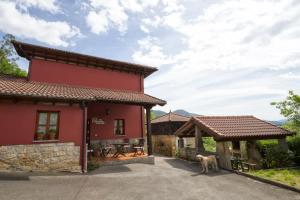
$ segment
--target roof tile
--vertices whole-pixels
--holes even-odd
[[[99,88],[92,88],[76,86],[59,84],[37,82],[29,81],[25,78],[21,78],[13,77],[8,75],[0,74],[0,97],[20,97],[41,98],[45,98],[59,100],[87,101],[99,101],[118,102],[122,102],[143,105],[163,105],[167,103],[163,100],[159,99],[146,94],[132,91],[118,90],[105,89]]]

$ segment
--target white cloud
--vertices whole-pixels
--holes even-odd
[[[183,5],[180,4],[178,0],[112,0],[108,1],[104,0],[89,0],[89,6],[86,5],[86,3],[83,3],[83,7],[85,8],[89,7],[89,11],[86,17],[86,22],[88,26],[93,33],[98,34],[105,32],[111,29],[117,29],[120,33],[124,34],[127,30],[127,22],[130,14],[136,14],[142,17],[154,11],[153,9],[159,10],[160,8],[166,13],[170,14],[170,20],[174,19],[174,12],[179,13],[179,11],[183,11],[184,9]],[[147,26],[157,26],[160,22],[159,16],[155,16],[154,19],[147,17],[149,18],[144,19],[143,24],[140,26],[141,30],[147,33],[149,29],[148,30]],[[151,22],[146,21],[151,19]]]
[[[57,5],[57,1],[55,0],[11,0],[11,2],[16,2],[18,6],[19,6],[23,9],[27,10],[28,7],[35,7],[45,11],[48,11],[52,13],[58,13],[60,10],[59,6]]]
[[[138,41],[139,47],[140,45],[140,50],[135,52],[132,56],[135,62],[146,64],[148,65],[159,66],[167,64],[170,64],[175,62],[174,58],[171,57],[166,55],[162,52],[162,49],[159,43],[160,43],[159,39],[154,37],[148,37]],[[144,53],[147,52],[146,54]]]
[[[16,3],[12,2],[2,1],[0,4],[0,30],[4,32],[13,34],[20,37],[24,37],[28,38],[35,39],[41,42],[56,46],[68,46],[69,44],[67,40],[76,36],[80,35],[80,31],[77,27],[69,25],[67,22],[59,21],[50,22],[45,20],[36,18],[32,16],[27,12],[23,12],[19,11],[16,7]]]
[[[150,42],[147,49],[139,41],[139,47],[132,57],[135,62],[149,63],[155,61],[162,71],[146,79],[146,90],[152,92],[156,95],[166,99],[169,105],[165,110],[177,108],[184,108],[200,114],[253,114],[266,119],[276,119],[281,118],[276,109],[270,106],[270,102],[284,97],[290,89],[300,92],[300,83],[294,81],[299,79],[299,75],[290,72],[280,75],[290,69],[296,70],[300,65],[300,14],[300,6],[295,4],[293,0],[261,1],[244,0],[246,1],[230,0],[212,4],[198,13],[189,13],[189,8],[185,6],[185,9],[171,9],[155,13],[161,19],[157,26],[151,26],[150,19],[148,24],[142,21],[150,36],[145,37],[145,42],[152,34],[156,34],[155,29],[161,32],[161,28],[168,29],[167,35],[162,40],[174,37],[171,41],[167,41],[163,43]],[[175,43],[177,46],[177,52],[170,48]],[[159,50],[155,55],[151,46]],[[173,61],[164,63],[164,59]],[[172,63],[171,67],[165,65]],[[183,41],[184,45],[179,44]],[[192,18],[187,15],[192,15]]]
[[[295,80],[300,80],[300,74],[295,74],[291,72],[290,72],[280,75],[281,78]]]
[[[86,18],[87,25],[88,25],[93,33],[98,34],[105,32],[110,28],[112,27],[116,27],[121,33],[124,33],[127,29],[127,21],[128,17],[126,13],[125,14],[125,10],[120,3],[119,0],[112,0],[108,1],[104,0],[90,0],[91,9],[88,14]]]

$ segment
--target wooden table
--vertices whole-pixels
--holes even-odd
[[[125,146],[130,144],[128,143],[113,143],[115,144],[111,144],[115,146],[116,151],[114,155],[112,156],[115,157],[119,157],[117,156],[122,155],[126,157],[125,152]]]

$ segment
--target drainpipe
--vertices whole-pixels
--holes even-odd
[[[87,103],[83,102],[82,103],[81,107],[83,111],[83,129],[82,148],[81,155],[82,157],[81,159],[82,163],[81,161],[82,172],[85,173],[87,172],[87,150],[86,139],[87,123]]]
[[[147,132],[147,152],[149,156],[152,155],[152,138],[151,134],[152,136],[151,125],[151,107],[147,106],[146,109],[146,116]]]

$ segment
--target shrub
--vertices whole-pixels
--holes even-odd
[[[291,152],[287,152],[280,146],[279,146],[277,141],[275,140],[264,140],[266,141],[261,141],[257,142],[257,146],[262,158],[261,164],[263,168],[271,168],[286,167],[292,165],[293,153]]]
[[[100,164],[92,161],[91,161],[87,163],[87,168],[88,172],[92,171],[100,167]]]
[[[293,161],[294,161],[296,165],[300,166],[300,135],[296,135],[296,136],[289,137],[288,140],[287,139],[289,149],[294,153],[294,157]]]
[[[181,158],[181,155],[179,150],[176,150],[175,155],[176,158]]]

